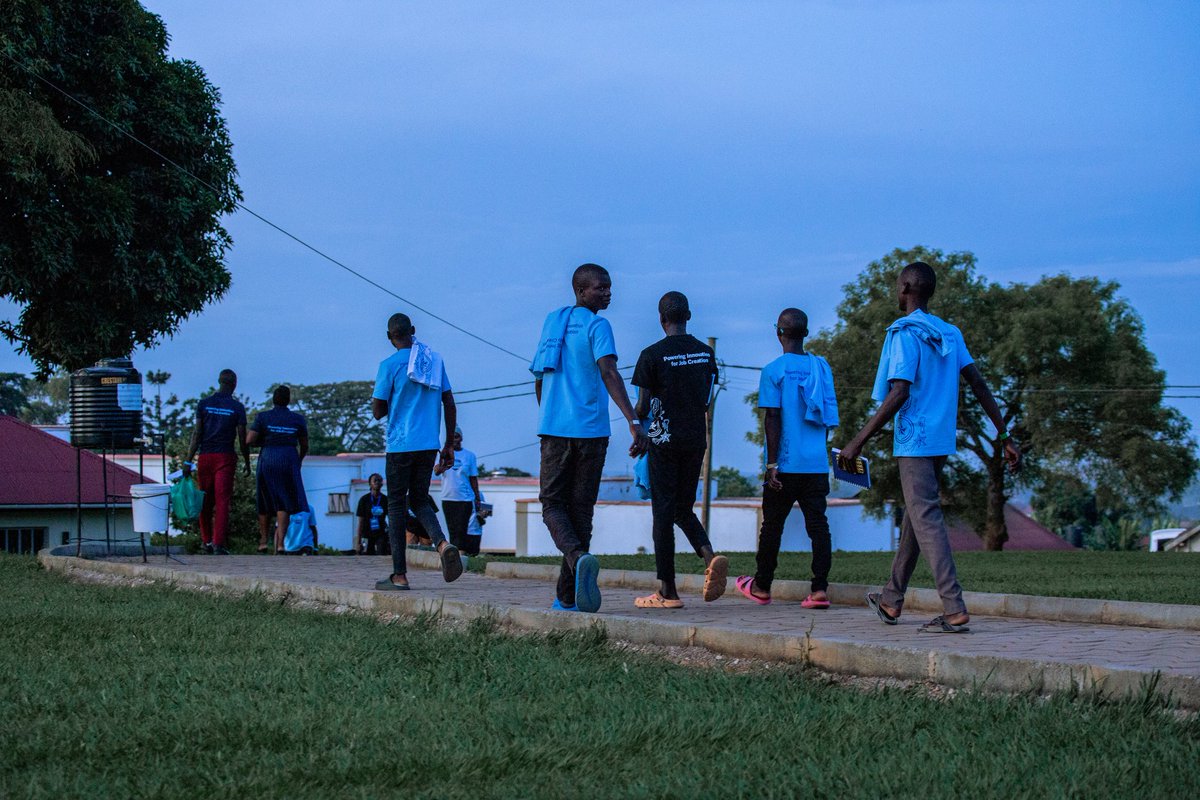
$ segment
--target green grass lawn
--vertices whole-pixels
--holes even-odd
[[[1114,552],[1103,551],[975,552],[955,554],[960,582],[965,590],[974,591],[1113,599],[1176,604],[1200,604],[1200,555],[1183,553]],[[834,552],[831,578],[832,582],[882,585],[889,575],[892,554],[885,552]],[[808,580],[811,576],[811,556],[807,553],[782,553],[776,579]],[[597,556],[603,568],[655,571],[653,554],[622,556]],[[731,575],[753,574],[755,570],[754,553],[729,553]],[[676,554],[677,572],[703,572],[703,563],[690,551]],[[933,587],[925,560],[920,561],[911,584],[916,587]],[[522,558],[514,560],[538,563],[558,563],[559,558]],[[472,569],[482,569],[487,560],[505,560],[500,557],[490,556],[472,563]]]
[[[289,610],[260,598],[228,599],[168,590],[80,585],[40,571],[31,559],[0,556],[0,668],[0,797],[437,798],[562,797],[1195,797],[1200,795],[1200,717],[1176,717],[1152,703],[1107,703],[1096,697],[1004,698],[969,692],[938,701],[914,689],[851,689],[791,666],[741,673],[690,668],[609,648],[600,633],[505,637],[485,623],[454,631],[423,620],[385,625],[368,618]]]

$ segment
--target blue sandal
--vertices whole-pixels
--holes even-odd
[[[575,566],[575,583],[576,609],[581,612],[594,613],[599,610],[601,603],[601,596],[597,581],[599,569],[597,558],[588,553],[584,553],[577,560]]]

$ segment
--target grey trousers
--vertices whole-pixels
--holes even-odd
[[[932,457],[897,457],[905,507],[898,548],[893,561],[890,579],[882,593],[883,604],[898,610],[902,608],[909,581],[922,551],[928,561],[943,606],[944,614],[948,616],[966,612],[939,497],[941,472],[947,460],[946,456]]]

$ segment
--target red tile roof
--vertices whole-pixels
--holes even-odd
[[[76,468],[76,450],[68,443],[10,416],[0,415],[0,506],[9,505],[42,506],[75,504],[77,497]],[[81,453],[80,471],[83,504],[100,504],[104,502],[104,458],[84,449]],[[108,493],[128,495],[130,485],[144,483],[145,479],[135,472],[111,462],[106,465]]]
[[[1006,504],[1005,515],[1009,539],[1004,545],[1004,550],[1075,550],[1079,549],[1040,524],[1010,504]],[[960,523],[951,525],[949,530],[951,545],[954,551],[976,551],[985,549],[983,539],[969,526]]]

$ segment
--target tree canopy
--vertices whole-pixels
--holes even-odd
[[[168,35],[160,19],[134,0],[6,0],[0,35],[0,294],[21,308],[17,321],[0,321],[0,333],[32,360],[43,378],[56,366],[72,370],[108,356],[122,355],[174,333],[182,321],[225,293],[231,281],[223,259],[232,241],[218,221],[241,197],[225,122],[218,112],[219,95],[198,64],[166,57]],[[200,179],[191,178],[38,78],[51,82]]]
[[[809,350],[828,358],[837,384],[841,423],[833,442],[849,440],[875,409],[870,394],[886,327],[899,316],[894,295],[896,278],[905,264],[922,259],[937,273],[937,289],[929,310],[962,329],[968,347],[1000,403],[1005,419],[1027,455],[1025,468],[1017,479],[1006,475],[995,432],[971,395],[960,398],[958,455],[949,461],[943,491],[951,513],[974,524],[990,549],[1001,549],[1007,537],[1002,509],[1016,487],[1023,484],[1037,492],[1061,483],[1064,476],[1074,476],[1094,493],[1100,508],[1138,508],[1148,514],[1159,511],[1163,496],[1182,493],[1196,473],[1198,463],[1188,421],[1176,410],[1162,404],[1166,376],[1145,344],[1143,324],[1130,304],[1118,295],[1118,284],[1089,277],[1047,276],[1035,283],[1003,286],[980,277],[973,253],[917,248],[894,251],[869,265],[845,290],[836,325],[809,340]],[[868,445],[874,486],[860,496],[871,510],[882,513],[886,501],[901,498],[889,427]]]

